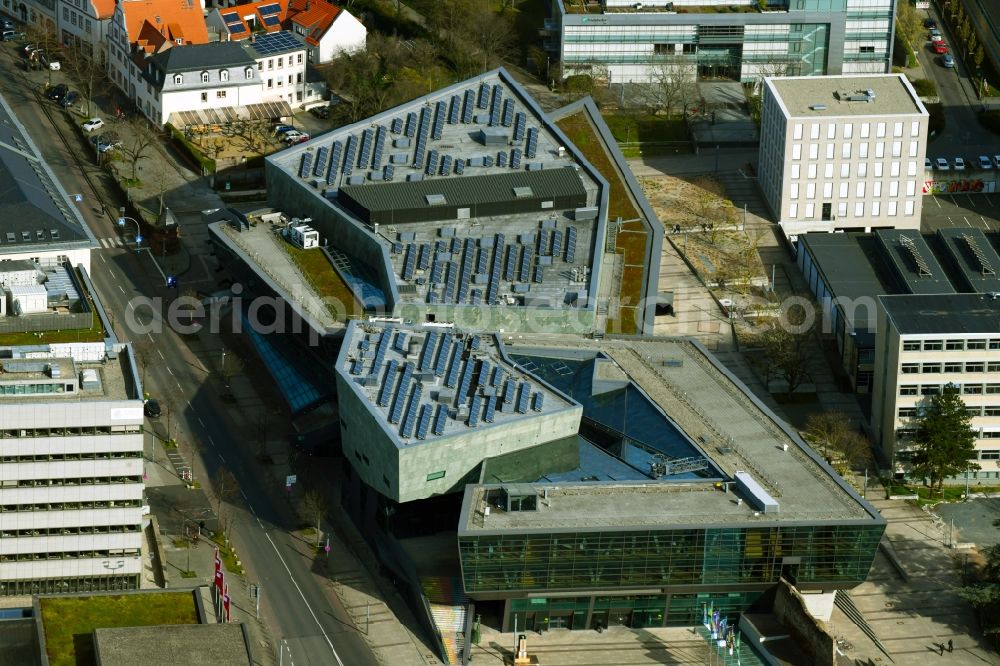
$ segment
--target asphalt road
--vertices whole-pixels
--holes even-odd
[[[176,435],[201,444],[201,460],[195,460],[196,477],[209,480],[222,463],[232,471],[241,486],[242,499],[233,510],[234,524],[231,535],[248,572],[248,580],[262,584],[262,615],[270,629],[273,653],[264,663],[275,661],[278,641],[284,641],[289,654],[296,665],[375,664],[375,658],[340,603],[313,583],[312,561],[299,554],[288,530],[295,526],[295,518],[280,491],[253,460],[252,437],[246,433],[247,422],[234,422],[219,397],[220,381],[210,360],[199,358],[175,332],[165,327],[146,333],[161,361],[149,363],[145,373],[146,390],[154,396],[176,396],[184,412],[172,416]],[[30,87],[39,81],[31,76],[0,77],[1,90],[69,193],[83,192],[85,203],[77,205],[97,238],[115,238],[118,234],[102,204],[114,212],[120,202],[98,200],[100,194],[91,189],[81,173],[85,171],[95,180],[104,176],[90,161],[90,153],[53,104],[51,117],[40,111]],[[103,304],[113,315],[119,337],[135,340],[139,334],[125,330],[129,303],[136,296],[162,297],[167,304],[178,292],[166,289],[160,272],[148,254],[112,246],[92,252],[92,280]],[[197,288],[213,284],[208,264],[199,258],[208,249],[195,247],[196,255],[184,284]],[[167,193],[167,203],[182,211],[182,224],[193,225],[199,220],[195,212],[184,208],[190,205],[189,192]],[[5,44],[0,59],[13,72],[19,58],[11,44]],[[137,319],[148,324],[151,318],[147,308],[138,312]]]

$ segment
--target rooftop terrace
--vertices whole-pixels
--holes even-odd
[[[512,363],[503,353],[494,336],[467,334],[448,326],[433,325],[407,326],[391,322],[353,322],[348,329],[336,369],[355,392],[361,395],[369,410],[382,420],[384,428],[399,447],[467,432],[471,429],[501,426],[523,419],[539,417],[573,407],[572,403]]]
[[[493,510],[487,519],[483,514],[488,486],[467,488],[460,531],[527,530],[570,530],[586,527],[625,529],[632,527],[724,525],[806,521],[832,521],[843,522],[880,520],[872,509],[791,430],[700,348],[688,341],[573,340],[553,338],[526,342],[504,339],[510,353],[543,356],[602,354],[612,360],[701,450],[731,481],[744,471],[760,489],[754,493],[732,484],[727,492],[706,481],[624,483],[534,484],[538,490],[548,489],[548,501],[533,512],[509,513]],[[778,506],[766,509],[760,498],[769,496]]]

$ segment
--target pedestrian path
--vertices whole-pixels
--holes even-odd
[[[120,237],[111,237],[107,238],[99,238],[98,240],[102,248],[107,249],[127,247],[127,243]]]

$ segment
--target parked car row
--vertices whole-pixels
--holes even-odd
[[[58,84],[48,90],[46,94],[47,98],[60,104],[65,107],[69,107],[75,104],[79,99],[79,94],[75,91],[71,90],[64,84]]]
[[[935,158],[932,162],[932,158],[925,158],[925,169],[930,170],[946,171],[950,170],[961,171],[971,168],[985,171],[986,170],[1000,169],[1000,154],[996,154],[992,158],[986,155],[979,155],[975,162],[969,164],[961,157],[955,157],[951,163],[947,158],[941,157]]]
[[[279,137],[282,142],[290,146],[306,141],[310,139],[310,135],[297,129],[290,125],[284,124],[277,124],[274,128],[274,134]]]

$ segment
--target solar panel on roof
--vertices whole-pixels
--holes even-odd
[[[489,258],[489,250],[485,249],[480,249],[478,253],[475,272],[480,273],[486,272]]]
[[[383,125],[379,124],[377,128],[372,163],[372,168],[377,169],[381,168],[381,163],[385,144],[388,133],[387,128]]]
[[[417,252],[416,245],[411,243],[407,247],[406,257],[404,263],[401,275],[404,280],[412,280],[415,266],[416,254]]]
[[[392,120],[391,125],[391,132],[394,134],[398,134],[402,132],[403,126],[403,120],[400,116]]]
[[[406,362],[403,367],[403,374],[397,386],[394,401],[389,418],[389,422],[393,424],[399,423],[401,417],[406,395],[409,390],[409,386],[414,370],[412,363]]]
[[[407,337],[405,332],[401,331],[396,333],[393,343],[393,349],[401,353],[406,353],[407,349],[406,344],[406,339]]]
[[[473,398],[467,423],[468,427],[478,427],[479,415],[481,408],[482,398],[483,397],[477,394]]]
[[[480,305],[482,301],[482,293],[480,289],[472,289],[470,296],[470,302],[472,306]]]
[[[508,247],[504,271],[504,279],[509,282],[514,280],[514,273],[519,249],[515,244]]]
[[[471,89],[467,89],[464,95],[462,118],[462,122],[466,124],[470,123],[473,119],[475,103],[475,92]]]
[[[474,368],[474,364],[471,360],[465,363],[457,398],[460,404],[464,400],[468,393],[471,383]]]
[[[550,236],[547,232],[543,230],[539,235],[538,240],[538,254],[543,255],[548,254],[549,250],[549,244]]]
[[[230,24],[226,26],[230,34],[241,34],[247,32],[247,28],[241,23],[239,24]]]
[[[523,112],[518,112],[515,116],[514,130],[513,135],[513,140],[518,141],[522,140],[524,135],[526,124],[526,114]]]
[[[429,265],[431,253],[431,248],[429,243],[423,243],[420,247],[417,264],[418,269],[423,270],[427,269]]]
[[[457,263],[453,262],[448,262],[448,274],[446,280],[446,284],[444,292],[444,298],[446,302],[450,302],[453,300],[456,287],[459,269]]]
[[[555,257],[559,257],[562,249],[562,232],[557,229],[552,231],[551,246],[551,254]]]
[[[489,375],[491,368],[491,364],[485,360],[481,363],[479,372],[477,378],[477,385],[482,386],[488,384]]]
[[[456,254],[462,249],[462,245],[460,239],[456,237],[452,237],[450,250],[452,254]]]
[[[389,340],[394,331],[393,327],[389,327],[384,329],[379,339],[373,364],[372,371],[373,373],[380,367],[382,362],[389,347]]]
[[[422,387],[419,383],[415,386],[409,401],[400,431],[403,438],[412,438],[413,430],[416,424],[416,417],[422,392]]]
[[[483,420],[487,423],[494,423],[496,400],[496,395],[491,395],[486,400],[486,406]]]
[[[492,155],[487,155],[483,157],[483,166],[486,167],[492,167],[494,163],[494,159]]]
[[[463,175],[465,166],[465,160],[460,158],[455,160],[454,170],[456,175]]]
[[[492,101],[490,109],[490,115],[489,126],[495,126],[499,124],[502,104],[502,88],[499,84],[493,85],[493,92]]]
[[[479,350],[481,341],[479,335],[473,335],[470,341],[470,346],[471,350],[475,351]]]
[[[361,141],[359,155],[357,164],[358,168],[363,168],[367,167],[373,138],[373,132],[370,128],[363,130]]]
[[[534,127],[528,129],[527,140],[525,150],[526,157],[530,159],[535,157],[537,147],[538,135],[538,129]]]
[[[490,87],[487,83],[483,82],[480,87],[478,101],[477,106],[481,109],[485,109],[489,101]]]
[[[281,5],[277,3],[261,6],[258,10],[261,16],[272,14],[277,14],[281,12]]]
[[[301,155],[300,162],[299,177],[305,178],[309,175],[312,164],[313,154],[309,152],[306,152]]]
[[[438,151],[432,148],[427,155],[427,160],[425,172],[428,175],[436,174],[438,162]]]
[[[450,174],[452,163],[453,158],[449,155],[444,155],[441,159],[441,163],[439,171],[440,175],[446,175]]]
[[[436,139],[441,139],[443,127],[447,113],[447,103],[443,101],[438,101],[435,107],[435,114],[433,126],[431,132],[431,138]]]
[[[519,274],[520,282],[527,282],[529,278],[529,272],[533,255],[533,248],[525,246],[523,252],[522,251]]]
[[[445,382],[445,386],[452,388],[456,386],[462,365],[462,359],[461,344],[455,341],[452,346],[453,350],[451,364],[448,371]]]
[[[228,25],[229,24],[233,24],[242,23],[242,19],[238,12],[223,15],[224,22]]]
[[[566,231],[566,238],[565,261],[568,263],[573,263],[575,259],[575,253],[577,238],[577,231],[576,227],[568,227]]]
[[[368,350],[370,348],[370,344],[368,340],[369,339],[362,339],[359,343],[359,349],[363,350],[364,351]]]
[[[447,122],[450,124],[456,124],[459,120],[461,109],[461,96],[457,94],[451,97],[449,112]]]
[[[434,369],[435,376],[443,376],[446,368],[448,358],[451,351],[453,334],[447,333],[444,337],[441,344],[438,349]]]
[[[261,55],[265,55],[305,48],[291,33],[285,31],[277,32],[260,35],[253,44],[254,50]]]
[[[415,135],[417,127],[417,114],[414,112],[408,112],[406,119],[405,132],[405,136],[412,138]]]
[[[352,361],[350,373],[353,375],[361,375],[363,367],[363,362],[357,359]]]
[[[515,390],[516,385],[514,379],[508,379],[504,382],[503,391],[503,401],[505,404],[509,404],[513,402]]]
[[[353,163],[357,148],[357,137],[354,135],[350,135],[347,140],[344,157],[343,168],[343,173],[346,175],[350,175],[353,170]]]
[[[327,157],[329,150],[329,148],[325,146],[321,146],[317,152],[313,174],[314,176],[318,177],[322,176],[327,165]]]
[[[511,149],[510,162],[510,168],[515,169],[520,168],[521,154],[521,150],[517,148]]]
[[[428,372],[431,368],[438,340],[438,333],[432,330],[425,339],[422,352],[419,368],[421,372]]]
[[[533,279],[534,283],[543,283],[543,267],[540,265],[536,265],[534,270]]]
[[[437,405],[437,411],[434,418],[434,424],[432,430],[433,434],[441,436],[444,432],[447,418],[447,409],[445,405]]]
[[[383,180],[391,182],[394,178],[394,166],[390,164],[384,166],[383,173]]]
[[[431,112],[429,107],[425,106],[421,108],[419,125],[418,130],[418,136],[422,136],[426,139],[430,130]]]
[[[529,382],[521,382],[519,388],[519,393],[516,406],[516,412],[522,414],[527,412],[531,386]]]
[[[272,27],[280,24],[280,20],[279,16],[275,15],[270,15],[264,16],[262,18],[263,23],[267,26]]]
[[[391,359],[387,365],[380,390],[378,395],[377,402],[378,406],[383,407],[388,406],[395,378],[395,374],[398,367],[398,363],[395,359]]]
[[[421,406],[416,431],[416,437],[419,439],[425,439],[427,434],[430,423],[432,413],[432,409],[431,405],[426,404]]]
[[[430,278],[430,283],[440,283],[441,281],[442,274],[444,262],[435,261],[432,266],[432,270]]]
[[[326,182],[329,185],[334,182],[340,166],[342,155],[342,145],[340,141],[334,141],[332,145],[327,171]]]
[[[512,99],[506,99],[503,104],[502,123],[503,127],[510,127],[513,121],[514,113],[514,103]]]
[[[507,159],[507,151],[501,151],[497,153],[496,162],[497,167],[506,167]]]
[[[544,396],[541,392],[536,392],[532,397],[532,409],[535,411],[541,411],[543,406]]]
[[[427,295],[427,303],[434,304],[440,302],[438,295],[434,291],[429,291]]]

